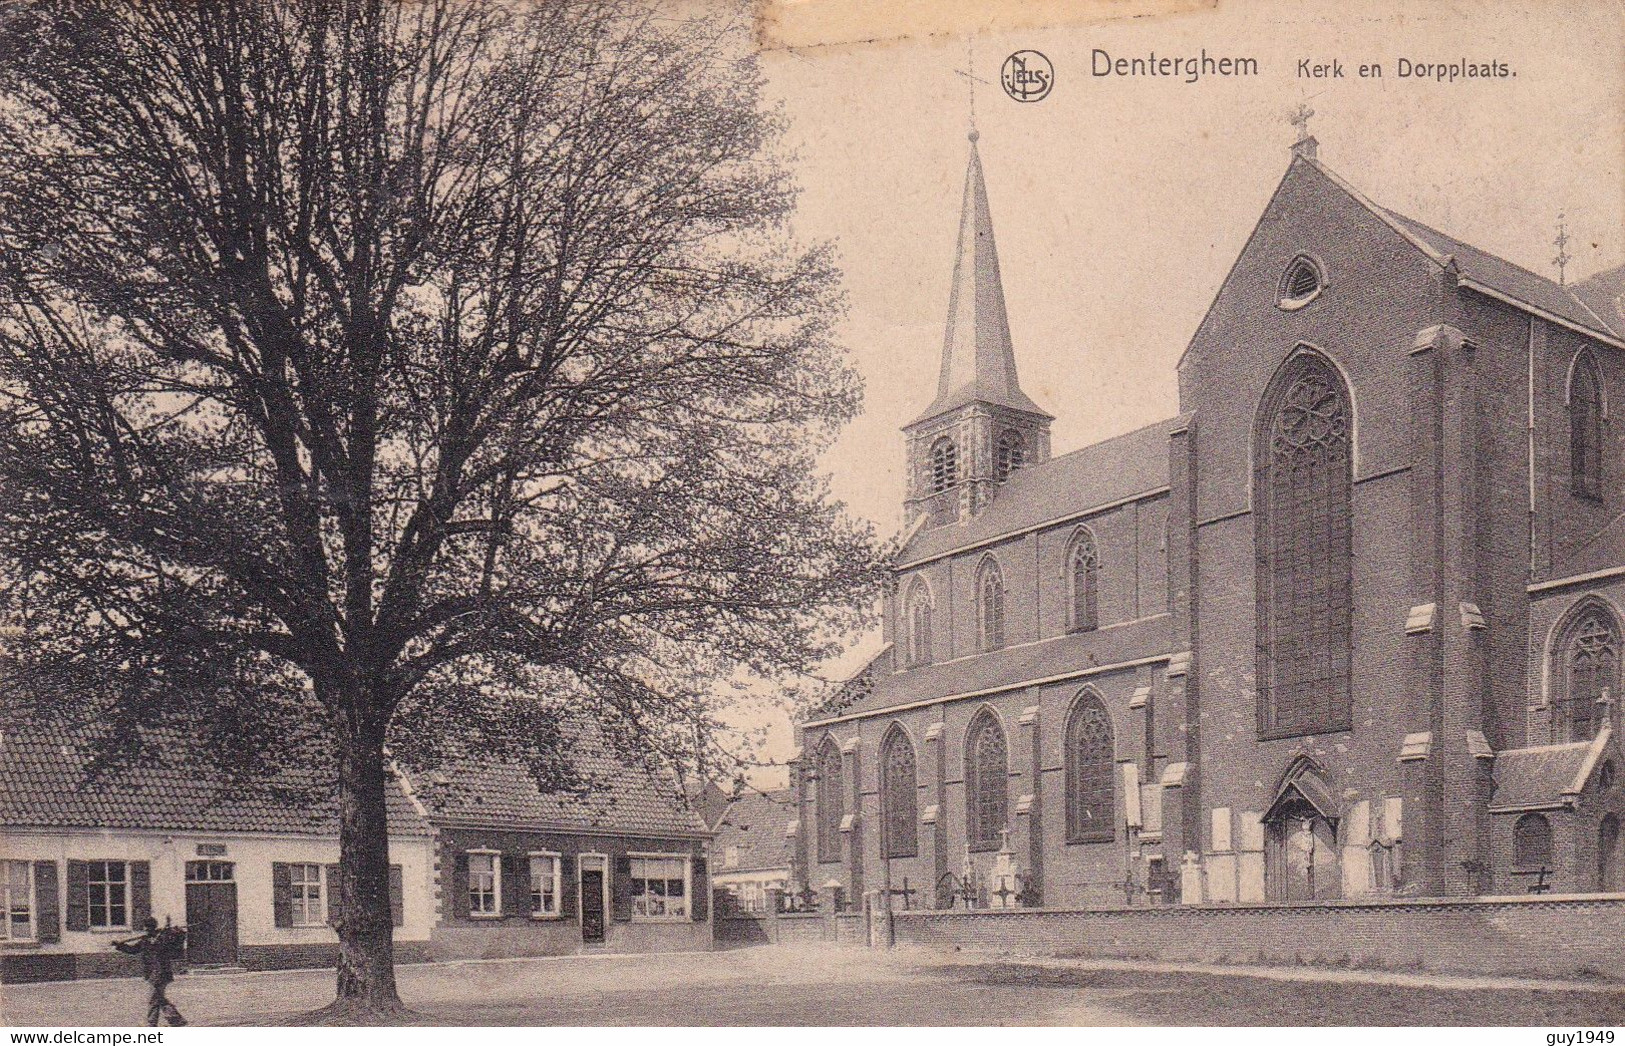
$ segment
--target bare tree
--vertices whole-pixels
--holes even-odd
[[[830,333],[840,305],[828,250],[798,248],[786,227],[794,199],[751,58],[714,25],[673,22],[623,2],[484,0],[20,0],[5,11],[0,50],[0,553],[23,629],[18,652],[37,674],[78,680],[73,712],[118,724],[117,744],[160,724],[189,723],[239,773],[311,752],[334,763],[340,796],[343,911],[337,1009],[375,1013],[399,1009],[392,964],[384,797],[388,757],[431,762],[440,739],[521,739],[543,760],[562,706],[595,716],[615,739],[677,755],[707,734],[709,680],[806,672],[871,596],[880,556],[870,531],[848,520],[817,477],[816,455],[858,408],[860,387]]]

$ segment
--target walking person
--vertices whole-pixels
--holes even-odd
[[[161,1016],[172,1026],[183,1026],[188,1023],[166,995],[167,986],[174,980],[172,962],[179,954],[186,935],[183,929],[168,926],[160,931],[156,918],[149,917],[145,920],[143,936],[126,941],[113,942],[113,946],[121,952],[142,957],[143,977],[150,986],[147,1020],[148,1026],[159,1026]]]

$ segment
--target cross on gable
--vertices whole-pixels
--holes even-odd
[[[1308,138],[1308,120],[1315,115],[1314,110],[1310,108],[1304,103],[1300,103],[1289,115],[1289,122],[1297,129],[1298,141],[1302,141]]]

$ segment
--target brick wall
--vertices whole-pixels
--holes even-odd
[[[1291,906],[1197,907],[1085,911],[971,912],[898,912],[893,915],[896,943],[1008,948],[1086,956],[1230,963],[1313,964],[1508,975],[1619,977],[1618,942],[1625,933],[1625,895],[1602,896],[1397,901]]]

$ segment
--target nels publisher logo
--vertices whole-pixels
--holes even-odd
[[[1015,101],[1027,103],[1040,101],[1050,93],[1054,83],[1054,70],[1046,56],[1040,52],[1032,50],[1020,50],[1011,54],[1003,64],[1001,72],[1001,83],[1006,93]]]

